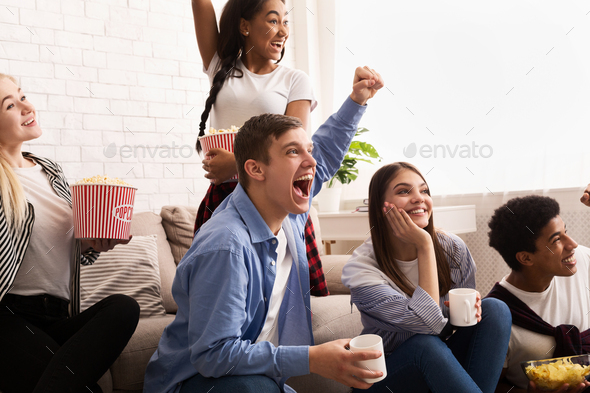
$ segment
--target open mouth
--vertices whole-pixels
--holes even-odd
[[[35,118],[32,118],[27,121],[21,124],[23,126],[27,126],[31,124],[35,121]]]
[[[295,194],[301,197],[305,198],[309,197],[312,181],[313,183],[313,175],[309,174],[308,175],[304,175],[296,179],[293,183],[293,187]]]
[[[408,214],[419,215],[425,214],[427,211],[424,209],[415,209],[407,212]]]
[[[273,41],[272,43],[271,41],[271,46],[276,49],[281,50],[283,46],[284,42],[285,41]]]
[[[574,255],[575,254],[573,254],[568,257],[562,260],[561,262],[564,264],[574,264],[576,263],[576,259]]]

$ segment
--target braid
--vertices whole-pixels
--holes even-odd
[[[215,102],[218,94],[228,77],[237,77],[239,78],[243,76],[243,71],[237,68],[236,67],[236,58],[225,58],[222,62],[220,70],[215,75],[213,79],[213,85],[209,93],[209,96],[206,101],[204,110],[201,116],[201,121],[199,125],[199,137],[204,136],[205,132],[206,123],[213,105]],[[200,140],[197,138],[196,149],[199,154],[202,150]],[[238,71],[240,75],[235,75],[236,71]]]
[[[240,57],[244,48],[244,39],[239,30],[239,26],[241,19],[250,20],[260,11],[267,0],[229,0],[224,7],[219,23],[219,36],[217,46],[217,52],[220,59],[220,69],[215,74],[210,92],[205,104],[205,108],[201,116],[201,121],[199,125],[199,137],[204,136],[206,124],[211,110],[216,100],[218,94],[227,79],[231,77],[236,77],[241,78],[243,75],[243,71],[236,67],[237,61]],[[199,153],[203,150],[202,149],[199,139],[197,139],[196,148]],[[277,63],[281,61],[285,51],[284,46],[281,55]],[[281,0],[284,4],[286,0]]]

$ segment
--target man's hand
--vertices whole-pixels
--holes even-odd
[[[571,393],[580,393],[584,391],[589,385],[590,387],[590,382],[584,381],[583,383],[570,387],[570,385],[566,383],[561,386],[558,390],[554,390],[550,392],[556,393],[560,393],[564,392]],[[528,386],[527,393],[549,393],[545,390],[538,389],[533,381],[530,381]]]
[[[113,249],[116,245],[121,244],[127,244],[132,239],[132,235],[130,235],[129,239],[85,239],[81,240],[81,246],[82,252],[86,252],[91,248],[95,251],[100,252],[104,252]]]
[[[585,205],[590,207],[590,183],[586,188],[580,200]]]
[[[373,97],[379,89],[381,89],[384,85],[381,75],[367,66],[356,68],[353,83],[353,91],[349,97],[359,105],[365,105],[369,99]]]
[[[373,385],[356,378],[363,378],[368,379],[381,377],[384,374],[380,371],[373,370],[373,371],[355,366],[353,362],[378,358],[382,355],[380,351],[355,351],[353,354],[348,347],[351,339],[341,339],[314,346],[309,347],[309,362],[310,372],[315,373],[348,386],[360,389],[368,389]]]
[[[216,186],[228,180],[232,177],[237,174],[237,169],[234,154],[224,149],[218,148],[214,148],[207,152],[205,160],[202,161],[203,165],[203,169],[207,172],[205,175],[206,178],[212,180]]]

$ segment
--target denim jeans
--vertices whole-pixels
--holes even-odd
[[[281,393],[280,389],[274,380],[268,377],[261,375],[235,376],[229,376],[218,378],[207,378],[198,374],[182,382],[180,393],[190,393],[227,392],[254,393]]]
[[[397,348],[386,359],[387,377],[367,390],[354,390],[354,392],[387,393],[397,392],[472,393],[476,392],[493,393],[498,382],[506,356],[511,330],[511,315],[508,307],[496,298],[482,299],[482,320],[474,326],[459,328],[446,342],[436,336],[419,334],[413,336]]]

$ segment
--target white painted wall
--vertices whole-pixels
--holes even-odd
[[[202,68],[196,42],[190,0],[0,0],[0,72],[16,76],[29,100],[36,106],[43,131],[42,137],[25,145],[23,149],[59,161],[71,182],[98,174],[118,177],[139,188],[136,200],[136,210],[158,212],[162,206],[170,204],[199,205],[208,186],[199,158],[194,150],[200,116],[210,87]],[[289,39],[283,64],[294,68],[294,39]],[[219,16],[225,0],[213,0]],[[295,30],[295,17],[291,16],[291,35]]]

